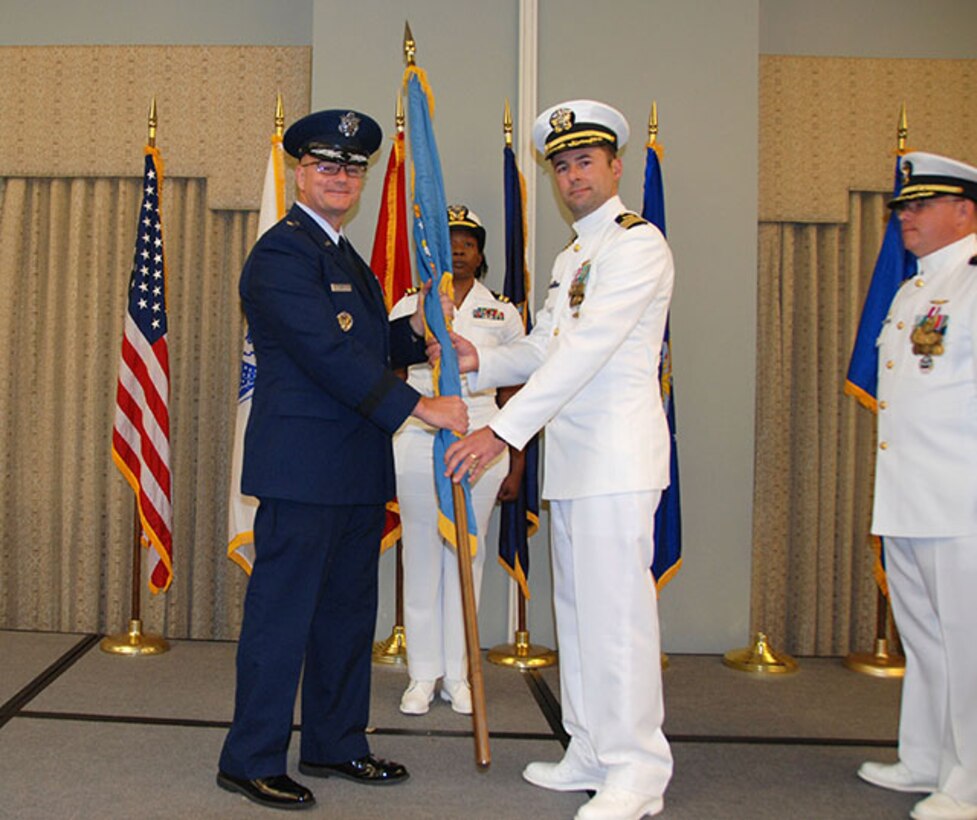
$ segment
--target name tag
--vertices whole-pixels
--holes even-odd
[[[348,283],[331,283],[331,292],[352,292],[352,285]]]

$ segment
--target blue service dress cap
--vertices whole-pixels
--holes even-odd
[[[283,143],[285,150],[296,159],[308,154],[324,160],[353,165],[367,165],[370,156],[381,146],[382,130],[376,121],[367,115],[350,109],[330,109],[311,113],[292,124],[284,134]]]

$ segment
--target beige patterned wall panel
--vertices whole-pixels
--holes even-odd
[[[309,111],[311,51],[308,47],[194,46],[41,46],[0,48],[0,176],[139,176],[142,172],[142,147],[146,144],[148,111],[152,97],[156,96],[159,118],[157,143],[163,154],[167,175],[208,178],[209,207],[216,209],[257,209],[273,126],[276,94],[280,89],[288,123]]]
[[[910,148],[947,154],[977,165],[977,119],[973,115],[977,101],[977,60],[878,59],[766,56],[760,58],[760,166],[759,177],[760,221],[797,222],[845,222],[848,217],[848,190],[883,191],[891,189],[899,110],[903,100],[907,104]]]

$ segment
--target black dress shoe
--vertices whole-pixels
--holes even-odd
[[[227,791],[236,792],[265,807],[283,809],[302,809],[314,806],[316,801],[311,791],[286,775],[278,775],[269,777],[250,779],[236,778],[219,770],[216,780],[218,785]]]
[[[360,783],[372,785],[385,785],[399,783],[408,779],[409,775],[404,765],[374,757],[376,756],[369,754],[360,758],[337,764],[323,764],[300,761],[299,770],[305,774],[318,777],[342,777]]]

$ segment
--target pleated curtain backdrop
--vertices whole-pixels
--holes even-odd
[[[796,654],[833,655],[872,649],[877,595],[871,569],[873,558],[868,539],[874,470],[874,417],[842,391],[863,303],[888,216],[885,194],[852,192],[847,224],[760,223],[759,237],[756,450],[754,501],[754,539],[751,620],[754,629],[774,635],[778,646]]]
[[[95,178],[9,178],[0,183],[0,444],[3,481],[0,490],[0,627],[68,631],[119,631],[129,619],[133,494],[110,459],[110,443],[126,296],[141,195],[141,179]],[[174,582],[167,595],[142,595],[144,628],[173,637],[216,638],[237,636],[246,577],[225,555],[229,464],[243,327],[237,289],[238,274],[255,237],[258,216],[254,212],[209,210],[204,179],[165,178],[162,208],[168,279],[171,438],[174,499]]]

